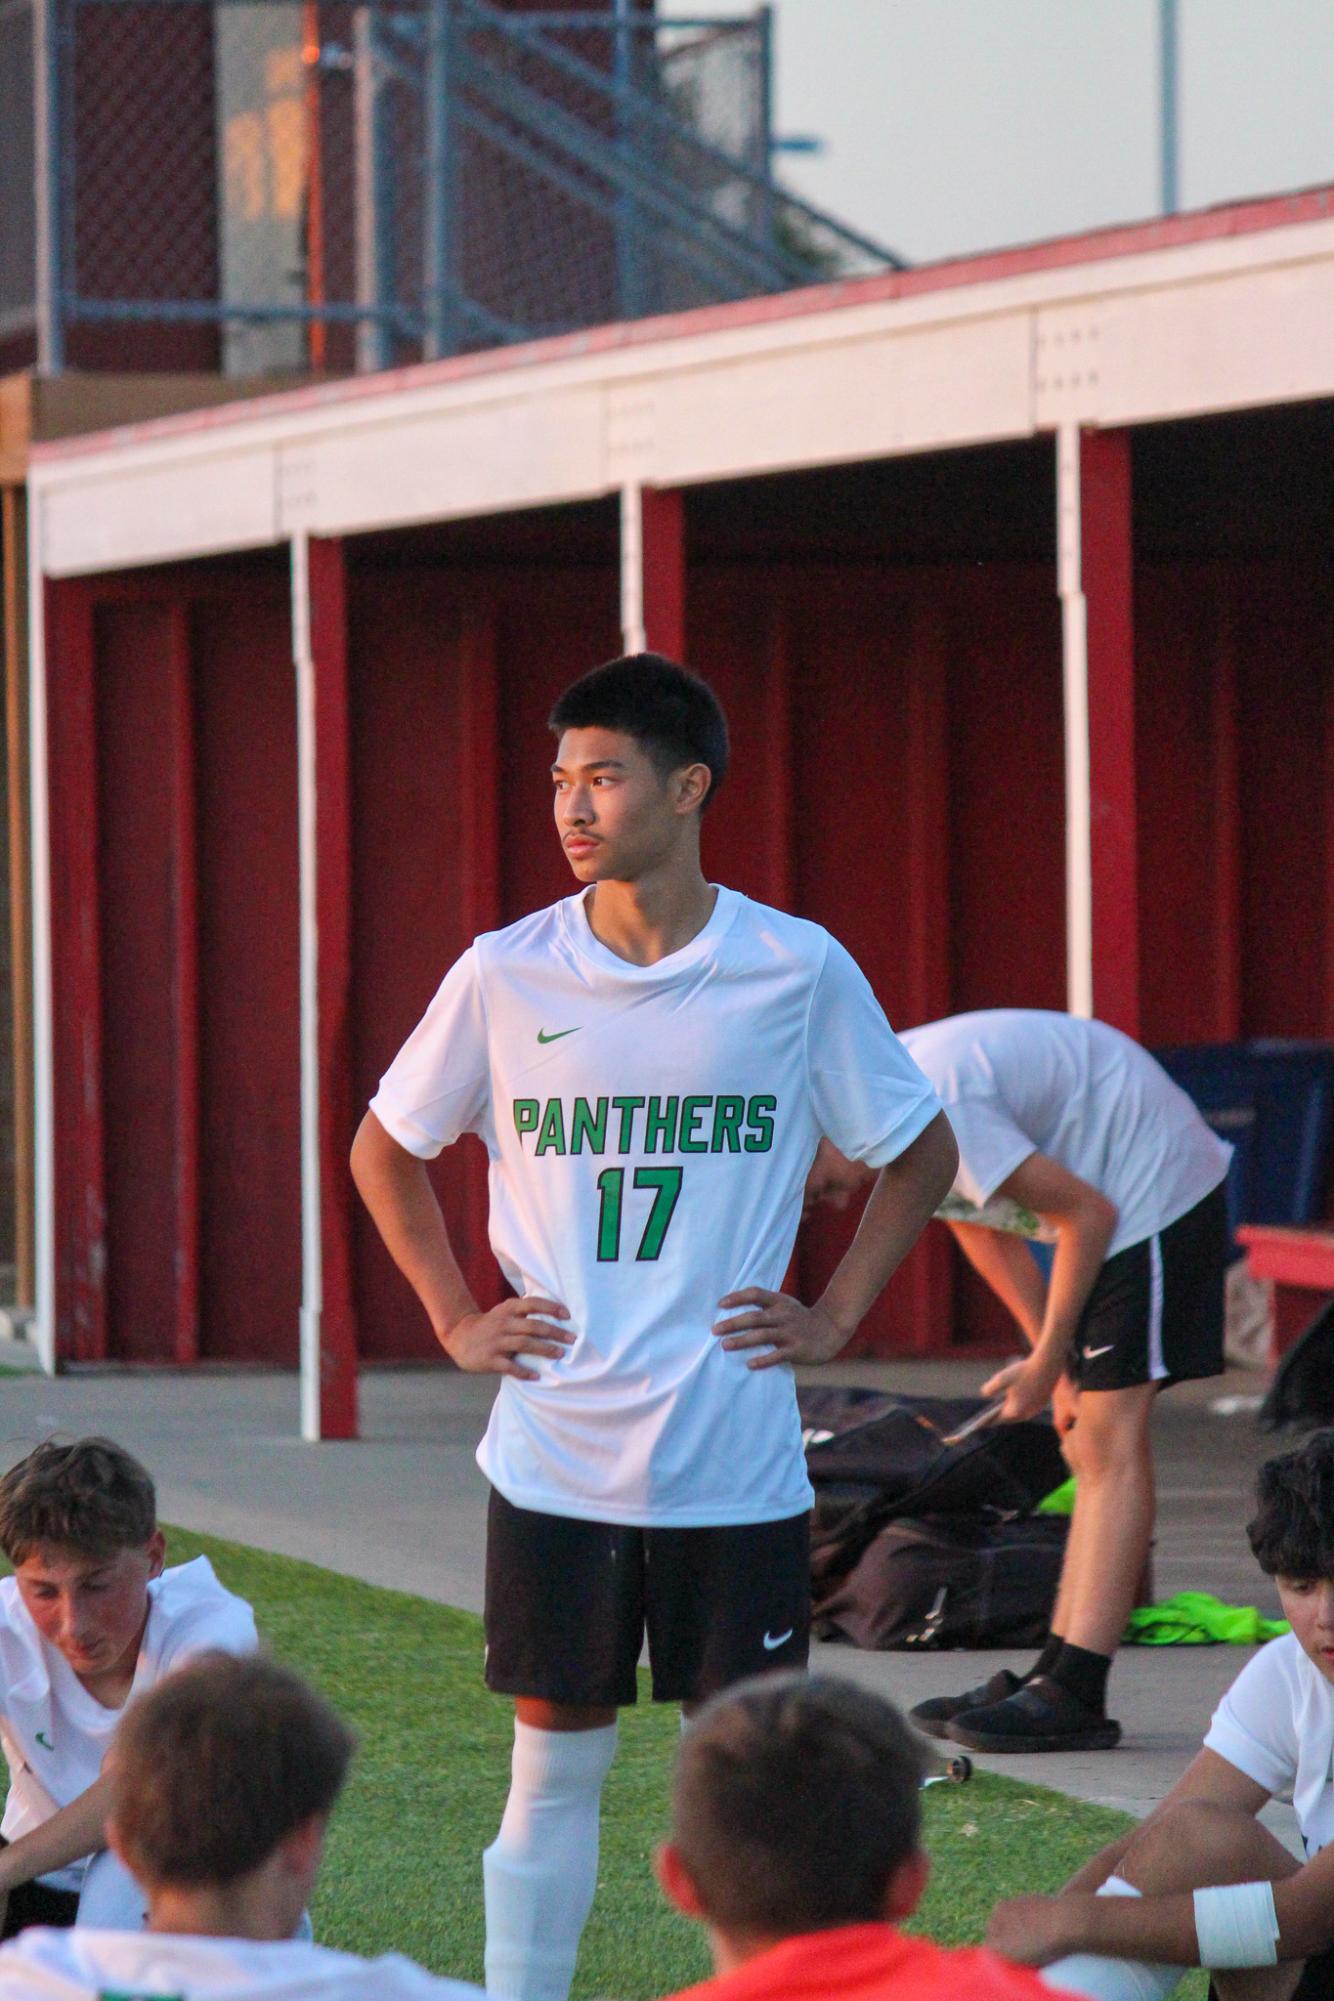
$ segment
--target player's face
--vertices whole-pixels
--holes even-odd
[[[1334,1683],[1334,1578],[1293,1578],[1281,1576],[1276,1580],[1283,1613],[1305,1653],[1327,1678]]]
[[[125,1548],[103,1558],[58,1545],[42,1545],[16,1567],[16,1580],[25,1607],[42,1637],[61,1653],[79,1679],[94,1681],[133,1669],[148,1614],[147,1582],[161,1572],[165,1547],[160,1532],[141,1548]]]
[[[561,737],[553,767],[555,822],[568,861],[578,882],[587,884],[605,880],[634,880],[668,860],[682,838],[683,816],[676,808],[672,780],[664,778],[634,739],[620,732],[590,728],[566,731]]]

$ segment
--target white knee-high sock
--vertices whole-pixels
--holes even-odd
[[[1166,2001],[1184,1976],[1184,1968],[1080,1953],[1069,1956],[1042,1968],[1040,1978],[1051,1987],[1085,1997],[1090,2001]],[[1097,1895],[1139,1897],[1142,1893],[1121,1876],[1111,1875],[1100,1888]]]
[[[486,1920],[486,1990],[500,2001],[567,2001],[580,1938],[593,1901],[596,1886],[601,1788],[616,1748],[616,1724],[588,1731],[550,1732],[516,1721],[511,1788],[498,1836],[483,1856]]]

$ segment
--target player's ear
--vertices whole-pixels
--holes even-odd
[[[680,815],[701,809],[712,785],[712,775],[708,766],[700,762],[683,767],[673,774],[672,781],[675,808]]]
[[[165,1537],[161,1529],[155,1529],[146,1546],[146,1553],[149,1559],[149,1577],[155,1578],[161,1575],[165,1564],[166,1544]]]
[[[704,1913],[694,1884],[677,1849],[669,1842],[659,1846],[654,1855],[654,1870],[659,1885],[668,1902],[683,1915],[695,1919],[703,1919]]]
[[[327,1815],[315,1814],[298,1824],[280,1842],[278,1851],[288,1872],[304,1881],[312,1881],[318,1871],[322,1856],[327,1824]]]
[[[887,1922],[900,1923],[912,1915],[924,1895],[930,1872],[930,1861],[924,1850],[917,1849],[900,1863],[887,1883],[884,1916]]]

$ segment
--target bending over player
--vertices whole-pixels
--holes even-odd
[[[716,1977],[683,1993],[676,2001],[959,2001],[1051,2001],[1050,1991],[1036,1976],[981,1949],[946,1950],[896,1928],[914,1912],[925,1887],[929,1865],[920,1845],[922,1759],[916,1740],[895,1709],[870,1692],[833,1677],[784,1675],[747,1683],[712,1700],[682,1742],[675,1783],[671,1838],[657,1857],[658,1879],[672,1905],[707,1926]]]
[[[504,1377],[478,1458],[491,1483],[486,1592],[487,1685],[517,1699],[512,1785],[499,1836],[485,1856],[488,1991],[518,2001],[564,2001],[596,1881],[599,1799],[615,1745],[617,1706],[635,1701],[637,1657],[647,1627],[656,1699],[693,1704],[742,1675],[805,1662],[808,1638],[808,1486],[789,1364],[825,1361],[844,1346],[951,1182],[956,1152],[935,1093],[905,1054],[851,958],[821,929],[709,884],[700,867],[700,815],[728,767],[727,725],[708,686],[673,663],[649,654],[612,662],[569,688],[552,713],[556,827],[579,890],[567,900],[476,941],[455,966],[384,1079],[354,1144],[353,1173],[382,1234],[458,1366]],[[800,1215],[803,1183],[821,1133],[880,1172],[858,1235],[819,1301],[809,1307],[779,1291]],[[424,1163],[467,1130],[482,1134],[490,1157],[491,1241],[517,1297],[481,1313],[455,1261]]]
[[[1334,1432],[1322,1431],[1296,1452],[1266,1463],[1258,1478],[1258,1511],[1247,1532],[1260,1567],[1275,1579],[1292,1633],[1264,1646],[1244,1668],[1216,1711],[1197,1758],[1163,1802],[1139,1827],[1095,1856],[1057,1898],[1024,1898],[998,1906],[989,1934],[992,1944],[1011,1955],[1044,1965],[1053,1984],[1106,2001],[1158,2001],[1174,1988],[1184,1964],[1259,1970],[1214,1973],[1221,2001],[1326,2001],[1334,1991],[1334,1653]],[[1291,1796],[1308,1860],[1303,1868],[1254,1817],[1267,1799]]]
[[[262,1657],[202,1656],[128,1710],[108,1764],[109,1838],[116,1853],[141,1886],[148,1908],[147,1929],[131,1932],[78,1925],[71,1930],[32,1929],[0,1952],[0,2001],[240,2001],[295,2001],[317,1996],[333,2001],[469,2001],[479,1990],[436,1978],[394,1953],[369,1962],[292,1937],[315,1887],[328,1822],[353,1751],[352,1736],[332,1710],[291,1672]]]
[[[921,1728],[991,1753],[1109,1748],[1121,1729],[1105,1712],[1107,1678],[1149,1551],[1154,1513],[1150,1423],[1157,1392],[1173,1383],[1222,1371],[1224,1273],[1229,1251],[1223,1186],[1230,1155],[1191,1103],[1141,1047],[1107,1025],[1041,1010],[997,1010],[964,1015],[904,1032],[904,1044],[937,1088],[956,1132],[961,1159],[954,1194],[983,1213],[997,1197],[1039,1217],[1056,1240],[1047,1284],[1021,1235],[956,1219],[950,1225],[970,1261],[1017,1320],[1033,1353],[997,1373],[983,1389],[1004,1396],[1004,1419],[1031,1418],[1053,1398],[1067,1460],[1077,1477],[1076,1499],[1050,1636],[1027,1676],[1002,1673],[964,1695],[933,1698],[911,1712]]]

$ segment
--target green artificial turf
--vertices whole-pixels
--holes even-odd
[[[442,1973],[479,1981],[482,1973],[481,1849],[494,1837],[506,1794],[512,1726],[508,1706],[483,1688],[481,1624],[471,1615],[254,1549],[174,1529],[169,1532],[171,1562],[207,1553],[225,1584],[251,1601],[268,1644],[321,1687],[358,1731],[361,1747],[350,1786],[336,1817],[314,1918],[320,1940],[358,1952],[403,1951]],[[650,1856],[666,1822],[668,1781],[678,1730],[676,1711],[644,1704],[622,1716],[620,1749],[605,1792],[599,1894],[582,1948],[575,1994],[647,2001],[707,1974],[701,1935],[666,1908],[651,1879]],[[981,1773],[970,1784],[929,1788],[924,1806],[934,1877],[918,1923],[946,1944],[976,1941],[998,1896],[1057,1887],[1092,1851],[1127,1825],[1124,1815]],[[1181,1992],[1203,1996],[1201,1975]]]

